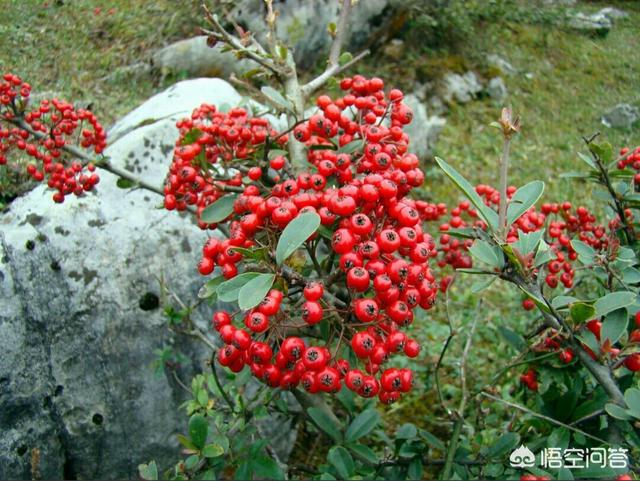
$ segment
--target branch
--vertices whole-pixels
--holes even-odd
[[[555,419],[535,412],[525,407],[505,400],[496,396],[483,392],[482,391],[481,395],[490,399],[504,404],[510,407],[517,409],[530,415],[573,431],[581,434],[602,444],[611,445],[611,443],[607,441],[592,435],[580,429],[562,422]]]
[[[217,15],[213,14],[204,4],[203,6],[206,18],[216,30],[202,29],[202,32],[213,37],[218,40],[223,42],[233,49],[233,50],[246,56],[272,72],[278,77],[282,77],[285,73],[281,67],[258,51],[253,50],[243,45],[241,40],[227,32],[218,20]],[[257,50],[265,51],[261,47]],[[256,44],[255,38],[251,40]]]
[[[65,145],[60,148],[72,155],[76,158],[81,160],[86,164],[91,162],[95,162],[97,167],[101,168],[119,177],[130,181],[134,183],[138,186],[155,193],[164,197],[164,189],[138,178],[129,172],[113,165],[106,161],[99,161],[89,155],[84,151],[72,145]],[[3,119],[26,131],[39,140],[46,138],[46,134],[35,130],[29,125],[21,119],[17,118],[15,119]]]
[[[302,88],[302,92],[306,99],[313,93],[322,87],[330,78],[339,74],[348,69],[370,53],[370,50],[366,49],[358,54],[348,62],[343,65],[335,64],[337,65],[331,65],[321,74],[307,83]]]

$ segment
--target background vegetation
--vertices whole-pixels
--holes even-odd
[[[605,129],[607,139],[616,147],[638,141],[638,128],[629,132],[606,129],[598,117],[617,102],[640,103],[640,52],[637,47],[640,28],[640,3],[631,1],[581,2],[583,11],[594,11],[605,6],[616,6],[629,13],[629,18],[618,21],[607,37],[591,37],[560,27],[563,9],[535,9],[529,1],[441,1],[413,3],[406,25],[396,35],[406,43],[401,57],[393,56],[380,45],[361,67],[363,74],[374,74],[411,92],[416,84],[438,79],[446,71],[464,72],[472,68],[487,77],[496,73],[486,64],[487,53],[499,53],[517,69],[517,74],[504,77],[509,90],[508,101],[523,118],[523,130],[513,146],[512,182],[520,185],[537,178],[547,181],[546,200],[569,198],[593,208],[588,187],[558,177],[559,173],[576,169],[576,152],[584,147],[581,136]],[[0,15],[0,63],[3,71],[13,71],[32,82],[35,92],[51,92],[61,97],[87,103],[107,125],[177,79],[137,73],[131,66],[147,61],[151,54],[162,46],[197,33],[201,23],[198,0],[154,0],[70,1],[8,0],[13,15]],[[443,367],[444,402],[458,403],[457,361],[466,341],[465,328],[480,315],[470,360],[469,385],[471,392],[493,384],[503,397],[514,396],[521,371],[511,368],[496,385],[493,377],[516,353],[499,333],[496,321],[522,333],[534,324],[534,316],[505,301],[518,295],[490,290],[480,311],[476,311],[477,295],[472,291],[453,288],[448,301],[456,333]],[[447,123],[437,145],[436,154],[448,160],[475,182],[496,183],[500,138],[488,124],[497,118],[500,106],[486,98],[463,105],[453,105],[447,115]],[[444,439],[450,430],[433,386],[433,369],[442,345],[449,334],[445,302],[424,322],[419,323],[417,337],[428,348],[418,369],[422,374],[413,397],[388,409],[388,426],[421,419],[422,426]],[[528,422],[528,414],[516,417],[514,411],[501,404],[484,404],[476,414],[484,426],[482,433],[467,433],[462,446],[473,452],[502,433],[505,425]],[[433,165],[429,167],[425,196],[447,202],[459,196]],[[290,464],[313,464],[312,453],[323,459],[323,447],[304,435]],[[0,202],[6,202],[28,186],[17,176],[0,177]]]

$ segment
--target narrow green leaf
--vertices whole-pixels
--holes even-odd
[[[260,91],[273,102],[279,106],[285,109],[289,109],[290,110],[292,106],[290,101],[289,101],[282,96],[282,94],[273,88],[268,86],[263,86]]]
[[[275,274],[260,274],[247,282],[244,286],[241,287],[238,293],[238,304],[241,310],[248,310],[258,305],[265,297],[272,286],[275,279]]]
[[[555,297],[551,300],[551,304],[554,309],[561,309],[569,307],[573,302],[581,302],[577,298],[570,296],[565,296],[561,295]]]
[[[233,213],[233,208],[237,195],[235,194],[227,194],[205,208],[202,212],[200,217],[202,221],[209,224],[218,223],[224,220]]]
[[[519,230],[518,231],[518,238],[515,242],[511,244],[521,255],[527,255],[531,253],[536,251],[544,233],[544,229],[543,229],[529,233],[525,233]]]
[[[571,245],[578,255],[580,260],[583,264],[588,265],[593,264],[596,255],[596,251],[592,247],[585,243],[579,240],[575,239],[571,241]]]
[[[507,207],[507,220],[508,226],[512,224],[531,208],[539,199],[544,191],[544,182],[536,180],[525,185],[518,189],[511,198]]]
[[[631,413],[635,418],[640,418],[640,389],[634,388],[630,388],[625,391],[624,396],[625,402]]]
[[[189,424],[189,434],[193,443],[198,449],[202,449],[205,445],[208,433],[208,424],[205,418],[202,415],[196,414],[190,417]]]
[[[498,227],[498,216],[496,212],[486,205],[482,199],[477,193],[472,185],[459,173],[451,166],[442,159],[438,157],[434,157],[439,166],[445,173],[463,192],[476,208],[478,212],[488,225],[490,231],[497,231]]]
[[[345,442],[351,442],[356,441],[370,433],[378,424],[380,420],[380,417],[378,413],[375,409],[367,409],[358,415],[349,426],[345,434]]]
[[[539,267],[556,258],[556,256],[552,249],[549,246],[544,239],[540,239],[534,261],[536,267]]]
[[[313,407],[308,409],[308,413],[318,428],[322,430],[338,443],[342,441],[341,426],[339,425],[321,409]]]
[[[213,458],[218,457],[224,454],[224,448],[221,446],[212,443],[205,446],[202,450],[202,455],[207,458]]]
[[[469,249],[471,255],[480,261],[496,269],[501,269],[504,265],[504,258],[501,249],[498,247],[490,244],[486,241],[479,239],[477,239]]]
[[[601,335],[602,343],[606,339],[610,340],[612,345],[619,340],[623,333],[626,332],[628,323],[628,314],[626,308],[622,308],[611,312],[606,316],[602,323]]]
[[[636,293],[629,291],[619,291],[617,292],[609,293],[595,302],[596,316],[598,317],[603,316],[614,310],[631,305],[636,300]]]
[[[348,444],[346,446],[355,456],[364,461],[370,464],[374,464],[378,463],[378,457],[372,449],[365,445],[356,443]]]
[[[257,477],[270,480],[280,480],[285,479],[284,473],[276,461],[269,457],[263,456],[259,456],[252,459],[252,468]],[[247,480],[251,478],[243,478]]]
[[[596,171],[599,169],[598,168],[591,156],[585,154],[580,152],[578,152],[578,157],[591,169]]]
[[[329,462],[336,470],[341,479],[348,479],[354,474],[355,466],[353,459],[347,450],[341,446],[334,446],[329,451],[327,458]]]
[[[430,446],[442,452],[446,452],[446,448],[443,442],[438,438],[428,431],[423,429],[419,429],[419,434],[426,442]]]
[[[629,411],[615,404],[611,403],[606,403],[605,408],[606,412],[611,416],[616,419],[623,420],[630,420],[634,418]]]
[[[489,447],[487,451],[486,457],[490,459],[493,458],[499,458],[511,451],[517,446],[520,440],[519,434],[511,432],[507,432],[499,437],[494,444]]]
[[[321,223],[320,216],[314,212],[306,212],[299,215],[289,223],[280,236],[276,249],[276,261],[278,265],[282,264],[288,257],[307,241],[308,238],[317,230]]]
[[[358,139],[346,144],[338,149],[338,153],[343,153],[350,154],[357,151],[361,151],[364,147],[364,141],[360,139]]]
[[[240,289],[248,282],[261,274],[260,273],[254,272],[246,272],[239,275],[220,284],[217,289],[217,294],[219,299],[224,302],[232,302],[237,301]]]
[[[505,339],[510,346],[514,348],[518,352],[522,352],[527,348],[527,344],[523,337],[519,334],[510,329],[503,326],[498,326],[498,330]]]
[[[592,304],[584,302],[574,302],[570,304],[570,312],[571,318],[574,322],[579,324],[591,319],[595,316],[596,311]]]
[[[133,181],[128,179],[122,178],[118,178],[116,182],[116,186],[119,188],[124,189],[128,189],[133,187],[137,184]]]
[[[407,469],[407,475],[408,479],[413,480],[419,480],[423,479],[423,469],[422,460],[418,457],[417,457],[411,461]]]
[[[277,157],[281,156],[285,156],[285,158],[288,154],[289,153],[285,150],[277,149],[270,149],[268,153],[268,160],[272,160]]]
[[[201,299],[205,299],[210,297],[216,294],[217,289],[220,284],[225,281],[224,276],[220,275],[206,282],[200,289],[197,296]]]

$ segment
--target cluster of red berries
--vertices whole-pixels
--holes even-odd
[[[634,184],[640,185],[640,147],[638,147],[632,151],[626,147],[620,150],[620,156],[623,157],[621,161],[620,159],[617,164],[618,169],[623,170],[628,167],[630,167],[637,172],[634,176]]]
[[[204,247],[198,270],[206,276],[219,266],[225,279],[235,277],[244,255],[233,248],[261,245],[272,251],[281,231],[301,213],[314,212],[331,235],[310,237],[307,247],[326,249],[329,275],[307,283],[302,292],[272,289],[259,306],[243,314],[244,327],[234,327],[234,317],[224,312],[215,313],[213,323],[226,345],[218,354],[219,363],[237,371],[247,364],[255,376],[272,386],[290,388],[301,384],[308,392],[336,392],[343,384],[364,397],[378,396],[385,403],[393,402],[412,387],[412,371],[384,366],[393,355],[417,356],[421,347],[401,330],[413,322],[415,308],[431,309],[437,293],[437,284],[427,262],[437,254],[435,240],[421,228],[421,221],[436,217],[443,207],[406,197],[410,190],[424,183],[424,174],[418,167],[418,158],[408,151],[408,137],[403,129],[411,120],[412,112],[403,102],[403,93],[394,89],[385,94],[383,81],[357,76],[340,82],[346,95],[336,100],[323,95],[317,99],[318,113],[295,127],[293,137],[309,146],[307,160],[314,170],[292,174],[283,155],[269,155],[270,142],[276,139],[278,147],[286,145],[288,138],[273,131],[265,120],[250,118],[245,110],[235,108],[225,115],[206,105],[196,110],[191,118],[178,123],[181,132],[165,189],[165,206],[169,209],[197,205],[200,210],[224,195],[229,184],[241,192],[233,201],[233,212],[224,222],[231,232],[227,240],[209,239]],[[334,341],[314,346],[305,336],[305,330],[331,317]],[[225,170],[230,168],[241,172],[228,181]],[[279,279],[288,281],[281,270],[273,268]],[[351,366],[342,351],[351,349]],[[291,329],[298,329],[296,337],[287,334]],[[326,299],[338,296],[338,304]],[[303,322],[292,325],[296,317]]]
[[[205,208],[223,195],[226,187],[242,187],[242,170],[253,180],[259,180],[262,176],[262,169],[256,168],[244,167],[242,161],[250,160],[255,164],[253,157],[259,149],[264,151],[267,140],[276,138],[277,134],[271,127],[265,118],[251,118],[244,108],[235,108],[226,113],[218,111],[214,105],[203,104],[193,112],[190,118],[180,120],[176,125],[180,132],[176,145],[165,188],[165,207],[169,210],[185,210],[189,205],[197,206],[198,217]],[[271,161],[271,167],[277,170],[283,169],[285,159],[281,157]],[[210,224],[200,221],[200,228],[215,228],[216,224]],[[287,136],[280,136],[275,140],[280,143],[286,143]],[[229,169],[236,169],[234,173],[229,174]]]
[[[27,172],[33,180],[40,182],[46,180],[48,186],[56,191],[53,196],[53,200],[59,203],[63,202],[66,195],[74,194],[80,196],[93,189],[100,180],[92,164],[87,164],[87,171],[81,162],[68,160],[63,151],[64,146],[75,144],[74,136],[79,132],[79,147],[92,150],[97,154],[101,154],[106,146],[106,133],[94,114],[87,110],[74,108],[71,104],[57,99],[43,100],[35,110],[27,111],[30,86],[14,74],[5,74],[0,85],[0,120],[11,121],[21,120],[31,131],[19,126],[0,128],[0,165],[7,163],[7,155],[10,150],[17,149],[36,161],[27,165]]]
[[[537,371],[533,368],[529,368],[525,373],[520,376],[520,381],[527,386],[527,388],[533,391],[537,391],[539,387],[537,377]]]

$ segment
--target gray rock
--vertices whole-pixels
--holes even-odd
[[[488,65],[498,69],[505,75],[512,75],[517,73],[517,71],[509,61],[499,55],[495,54],[490,54],[486,57]]]
[[[466,103],[477,97],[477,96],[483,89],[482,85],[477,75],[473,71],[469,71],[462,75],[451,73],[447,74],[444,78],[444,93],[443,97],[446,102],[450,103],[454,101],[460,103]]]
[[[288,0],[284,2],[274,2],[275,8],[279,13],[277,24],[278,37],[285,40],[294,50],[294,56],[298,65],[307,68],[315,64],[318,60],[327,55],[331,39],[326,27],[338,17],[340,2],[332,0]],[[349,24],[350,33],[344,44],[353,53],[366,45],[380,25],[384,25],[386,19],[393,15],[392,0],[368,0],[359,2],[354,7]],[[264,0],[237,0],[231,12],[232,18],[252,32],[264,44],[266,29],[264,18],[266,14]]]
[[[207,46],[207,36],[198,36],[176,42],[160,50],[153,55],[151,63],[153,67],[159,69],[163,74],[172,73],[186,74],[189,78],[198,77],[222,77],[227,78],[232,74],[240,75],[259,66],[255,62],[249,59],[237,59],[233,52],[223,51],[224,45],[220,43],[212,48]]]
[[[501,77],[495,77],[489,80],[487,87],[487,92],[488,96],[497,102],[501,102],[507,97],[508,93],[507,88],[504,81]]]
[[[629,17],[628,13],[616,8],[612,7],[606,7],[597,12],[597,15],[605,16],[606,17],[613,21],[623,19]]]
[[[640,108],[624,103],[617,105],[602,116],[601,120],[604,125],[610,128],[622,129],[623,130],[628,130],[632,128],[634,124],[640,120]]]
[[[609,32],[613,25],[611,19],[607,16],[601,13],[587,14],[578,12],[580,13],[575,13],[569,16],[568,22],[568,26],[574,29],[585,33],[603,36]]]
[[[413,120],[405,129],[410,139],[410,151],[414,153],[420,158],[424,158],[432,154],[433,149],[446,120],[442,117],[436,115],[432,116],[428,115],[426,106],[419,99],[415,94],[410,94],[404,96],[404,102],[413,110]]]
[[[187,359],[178,372],[184,380],[203,370],[206,351],[192,341],[171,335],[158,305],[160,296],[159,277],[186,302],[194,300],[203,281],[195,269],[206,234],[188,216],[155,208],[162,199],[144,190],[123,190],[116,187],[116,177],[102,170],[98,194],[56,205],[50,200],[51,193],[41,186],[13,202],[0,219],[0,381],[0,479],[29,479],[38,474],[44,479],[120,479],[137,477],[136,466],[155,458],[163,467],[177,457],[176,433],[186,431],[186,417],[178,407],[186,396],[170,374],[153,375],[154,350],[175,344]],[[106,152],[114,164],[143,175],[149,182],[162,183],[177,135],[173,122],[201,103],[234,103],[241,98],[227,83],[216,79],[200,79],[180,83],[154,97],[122,119],[110,132],[120,137]],[[212,312],[204,306],[193,314],[194,321],[205,328]],[[35,455],[39,458],[34,475],[30,462]]]

